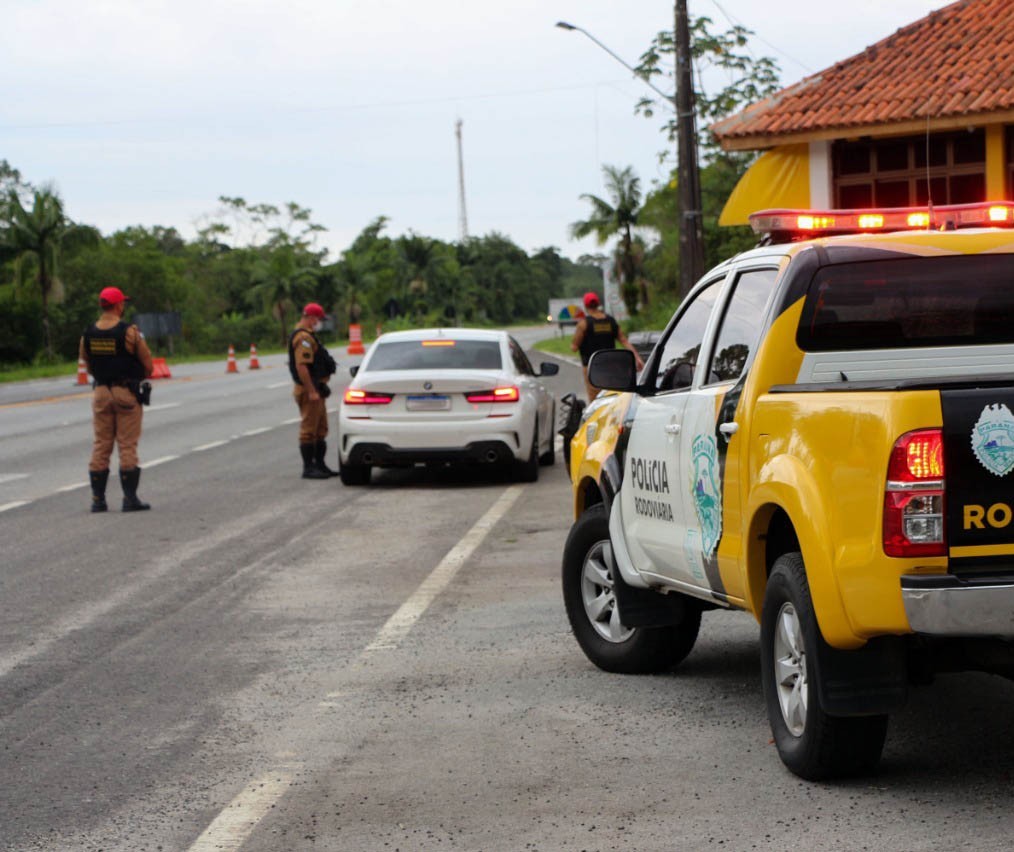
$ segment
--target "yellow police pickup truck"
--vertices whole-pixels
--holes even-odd
[[[609,391],[589,406],[570,447],[575,520],[565,547],[562,577],[566,609],[575,637],[588,659],[606,671],[632,673],[671,669],[691,653],[704,611],[717,608],[745,609],[760,623],[761,669],[767,710],[780,758],[799,777],[817,779],[872,771],[881,757],[889,714],[904,705],[910,683],[928,680],[937,671],[980,670],[1014,678],[1014,203],[877,211],[766,211],[751,218],[763,244],[720,265],[701,278],[675,314],[639,376],[627,350],[595,353],[588,369],[592,383]]]

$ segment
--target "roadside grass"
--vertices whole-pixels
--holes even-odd
[[[570,342],[571,338],[569,335],[564,337],[553,337],[545,339],[535,343],[534,348],[537,350],[546,352],[557,355],[574,357],[574,353],[570,350]]]

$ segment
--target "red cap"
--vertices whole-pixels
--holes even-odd
[[[125,296],[119,288],[115,287],[106,287],[100,292],[99,297],[100,302],[111,306],[119,304],[123,302],[130,301],[129,297]]]
[[[314,303],[308,303],[303,310],[303,316],[312,317],[323,319],[325,318],[325,312],[321,305]]]
[[[600,305],[599,297],[593,292],[587,292],[583,298],[583,303],[586,308],[589,308]]]

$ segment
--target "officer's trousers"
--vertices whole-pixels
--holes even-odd
[[[120,469],[128,470],[138,466],[137,448],[142,429],[142,407],[132,391],[125,387],[117,386],[97,386],[93,394],[93,413],[94,441],[89,470],[100,471],[108,469],[114,443],[118,445]]]
[[[315,402],[311,402],[305,389],[301,384],[294,387],[293,395],[299,409],[301,419],[299,434],[299,445],[312,444],[325,439],[328,434],[328,424],[326,402],[322,397]]]

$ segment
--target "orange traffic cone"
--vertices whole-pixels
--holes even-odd
[[[253,370],[260,368],[257,352],[255,344],[251,344],[250,348],[249,369]]]
[[[226,373],[238,373],[238,368],[235,356],[234,346],[230,344],[228,352],[227,366]]]
[[[351,355],[358,354],[365,354],[365,349],[362,342],[362,333],[360,324],[349,324],[349,344],[347,348],[347,354]]]
[[[153,370],[151,375],[149,378],[154,379],[171,378],[171,373],[166,362],[166,358],[153,358]]]
[[[78,358],[78,364],[76,385],[89,385],[88,373],[86,363],[83,358]]]

